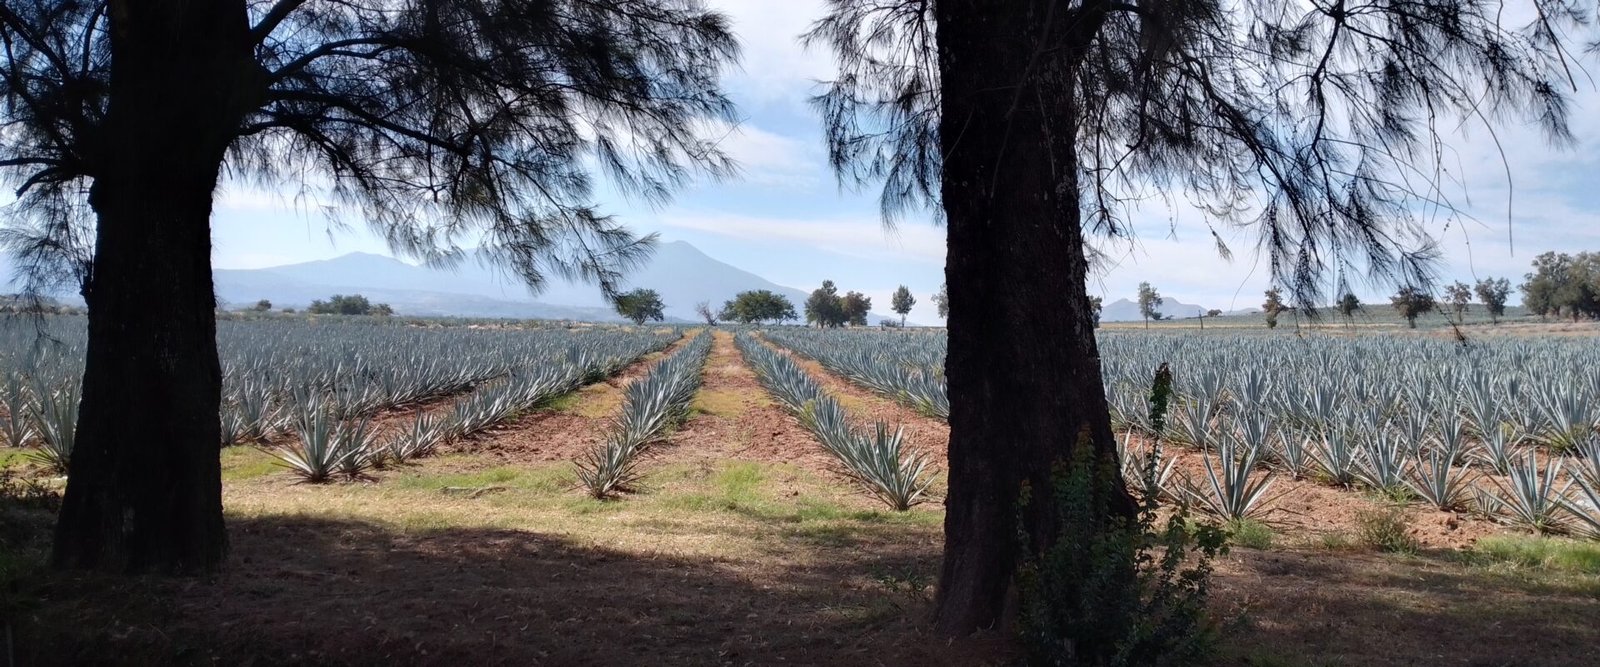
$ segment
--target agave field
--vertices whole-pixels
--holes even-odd
[[[1111,419],[1122,436],[1124,470],[1133,487],[1234,521],[1266,511],[1278,478],[1306,479],[1453,511],[1472,512],[1537,531],[1600,537],[1600,347],[1582,339],[1508,338],[1460,343],[1412,337],[1266,337],[1102,332],[1099,343]],[[279,321],[219,322],[218,340],[224,371],[221,446],[254,443],[308,482],[361,477],[374,468],[425,456],[445,442],[470,438],[606,376],[683,337],[677,329],[416,327],[376,322]],[[943,332],[780,329],[739,333],[733,342],[760,382],[859,487],[893,509],[904,510],[926,500],[938,476],[929,453],[943,442],[909,443],[898,426],[853,415],[783,350],[813,359],[832,373],[937,419],[948,418]],[[58,473],[68,475],[82,369],[83,322],[69,318],[6,322],[0,329],[0,436],[6,444],[33,447],[33,457]],[[628,491],[639,479],[641,455],[689,413],[713,340],[703,331],[625,388],[620,412],[606,422],[599,440],[575,461],[580,485],[597,498]],[[1173,398],[1165,416],[1153,418],[1149,403],[1152,372],[1164,363],[1174,372]],[[374,428],[373,416],[418,406],[401,427]],[[1173,447],[1186,448],[1200,463],[1180,469]]]
[[[286,321],[219,322],[218,343],[224,374],[221,445],[268,443],[285,464],[309,481],[323,481],[338,475],[358,476],[373,466],[423,455],[442,442],[480,432],[582,385],[610,375],[644,355],[667,346],[682,334],[618,328],[560,329],[422,328],[376,323]],[[35,457],[62,474],[68,473],[82,371],[85,331],[79,318],[34,321],[10,320],[0,323],[0,436],[8,446],[37,446]],[[370,417],[379,412],[460,395],[445,415],[418,413],[411,427],[382,442],[370,427]]]
[[[1135,486],[1234,520],[1260,513],[1271,497],[1274,477],[1308,478],[1332,485],[1370,489],[1399,500],[1424,502],[1442,509],[1474,512],[1541,532],[1600,536],[1600,347],[1587,339],[1503,338],[1466,344],[1414,337],[1298,338],[1102,332],[1099,341],[1104,381],[1114,426],[1124,434],[1124,469]],[[949,406],[943,375],[944,333],[783,329],[763,334],[771,341],[814,360],[836,374],[934,417],[948,418]],[[1154,369],[1166,362],[1174,373],[1174,397],[1167,417],[1154,424],[1148,402]],[[1204,452],[1203,473],[1176,476],[1171,458],[1162,459],[1162,442]]]

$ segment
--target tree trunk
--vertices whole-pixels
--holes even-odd
[[[1018,540],[1018,494],[1025,484],[1036,491],[1021,518],[1033,548],[1042,549],[1053,542],[1057,523],[1052,500],[1052,466],[1069,464],[1080,437],[1101,460],[1115,460],[1115,447],[1102,381],[1086,278],[1075,147],[1077,109],[1072,99],[1072,70],[1079,51],[1072,42],[1094,32],[1099,19],[1061,10],[1047,22],[1048,1],[995,3],[978,0],[942,0],[936,6],[942,89],[943,198],[948,232],[949,347],[946,368],[951,409],[945,553],[937,600],[937,622],[943,631],[960,635],[1000,622],[1021,552]],[[1047,25],[1053,34],[1051,47],[1021,90],[1011,84],[1022,79],[1036,53],[1035,36]],[[1132,515],[1136,507],[1118,477],[1107,491],[1119,513]]]
[[[94,263],[84,291],[89,313],[88,346],[76,443],[52,558],[57,567],[183,573],[213,570],[226,554],[219,463],[221,374],[216,348],[209,217],[221,163],[259,80],[249,44],[247,15],[243,1],[115,0],[110,4],[112,73],[110,97],[89,200],[98,217]]]

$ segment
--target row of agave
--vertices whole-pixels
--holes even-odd
[[[943,371],[944,339],[942,333],[895,333],[891,335],[787,329],[772,329],[763,333],[767,338],[789,350],[816,361],[832,372],[863,386],[896,399],[924,414],[942,419],[949,419],[949,403]]]
[[[789,357],[758,340],[749,333],[741,332],[734,339],[741,353],[754,369],[761,384],[785,406],[842,465],[846,474],[895,511],[904,511],[926,500],[929,489],[936,477],[928,453],[905,445],[902,430],[879,421],[867,430],[853,426],[844,408]]]
[[[1468,436],[1544,446],[1556,453],[1570,454],[1600,427],[1599,347],[1588,339],[1532,338],[1475,340],[1466,346],[1440,340],[1378,336],[1351,338],[1316,336],[1298,338],[1237,335],[1181,335],[1102,332],[1098,336],[1103,378],[1114,421],[1146,429],[1144,395],[1150,369],[1167,362],[1178,375],[1180,393],[1188,397],[1240,394],[1269,408],[1279,420],[1305,430],[1325,430],[1347,411],[1391,421],[1413,443],[1444,436],[1464,418]],[[899,399],[931,415],[948,417],[943,364],[947,336],[941,331],[911,333],[787,328],[768,331],[769,338],[860,384]]]
[[[596,326],[582,330],[427,328],[345,321],[258,320],[218,323],[218,346],[223,368],[223,401],[219,417],[223,445],[264,441],[285,432],[319,433],[314,415],[326,413],[338,422],[358,424],[363,416],[473,389],[503,395],[502,403],[519,404],[516,388],[539,384],[566,385],[551,367],[582,367],[585,379],[609,374],[647,350],[664,346],[678,334]],[[62,474],[67,472],[74,435],[85,344],[84,320],[73,316],[41,320],[0,319],[0,435],[9,446],[38,446],[37,457]],[[468,426],[490,411],[491,403],[472,405]]]
[[[294,440],[267,450],[304,481],[318,483],[341,477],[358,480],[374,468],[401,464],[430,454],[441,444],[479,434],[592,382],[614,374],[633,361],[668,344],[670,340],[654,336],[633,338],[631,345],[571,349],[537,363],[516,368],[455,401],[447,413],[439,414],[418,410],[410,423],[384,439],[370,428],[370,416],[348,417],[340,412],[334,399],[311,390],[295,398]]]
[[[1337,411],[1345,417],[1324,428],[1309,428],[1276,420],[1268,403],[1246,390],[1219,397],[1206,393],[1177,397],[1170,416],[1150,428],[1128,423],[1129,433],[1122,441],[1123,472],[1135,488],[1192,505],[1228,520],[1250,518],[1265,510],[1275,474],[1314,479],[1340,486],[1361,486],[1399,500],[1417,499],[1444,511],[1475,511],[1497,520],[1546,533],[1573,533],[1600,537],[1600,437],[1590,437],[1574,446],[1575,457],[1548,456],[1541,465],[1538,450],[1497,437],[1469,438],[1463,422],[1453,422],[1437,434],[1425,434],[1419,442],[1401,420],[1373,414],[1361,419],[1347,409]],[[1189,445],[1203,452],[1204,478],[1174,475],[1175,460],[1163,460],[1162,442]],[[1141,430],[1154,444],[1146,449],[1130,444],[1133,430]]]
[[[607,433],[575,462],[579,481],[595,498],[606,498],[618,493],[630,491],[639,478],[638,463],[647,446],[654,442],[671,426],[679,422],[688,414],[689,406],[701,384],[702,370],[714,340],[710,331],[703,331],[684,348],[655,365],[646,376],[629,384],[624,391],[624,400],[620,413],[608,424]]]

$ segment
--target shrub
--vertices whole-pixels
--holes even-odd
[[[1274,534],[1271,528],[1261,521],[1247,518],[1242,518],[1227,522],[1226,528],[1231,544],[1243,547],[1261,550],[1270,549],[1273,542]]]
[[[1205,612],[1212,558],[1225,549],[1226,533],[1206,524],[1191,529],[1182,508],[1158,526],[1155,497],[1144,496],[1135,519],[1111,518],[1109,499],[1118,470],[1109,462],[1091,463],[1085,442],[1075,465],[1055,475],[1054,491],[1060,521],[1055,544],[1036,554],[1022,529],[1023,552],[1031,555],[1019,571],[1021,602],[1019,628],[1032,665],[1191,665],[1205,662],[1215,644],[1216,628]],[[1029,503],[1030,489],[1023,488],[1020,512]]]
[[[1356,515],[1359,541],[1365,546],[1385,552],[1393,553],[1414,554],[1420,547],[1415,538],[1409,534],[1409,522],[1403,506],[1389,506],[1379,509],[1358,511]]]

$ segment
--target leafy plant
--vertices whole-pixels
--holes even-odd
[[[1418,552],[1419,544],[1415,537],[1410,534],[1408,517],[1403,506],[1394,505],[1378,509],[1361,510],[1356,513],[1357,537],[1362,544],[1380,551],[1394,553],[1412,554]]]
[[[1410,489],[1437,509],[1452,511],[1461,509],[1467,498],[1468,485],[1465,469],[1452,465],[1452,453],[1444,448],[1436,448],[1424,454],[1419,453],[1415,463],[1410,469],[1405,480]]]
[[[1054,545],[1039,550],[1025,529],[1018,528],[1022,547],[1028,558],[1019,570],[1020,610],[1018,628],[1031,664],[1112,666],[1203,664],[1213,651],[1217,630],[1205,611],[1213,558],[1224,551],[1227,534],[1213,526],[1191,527],[1181,507],[1161,525],[1154,496],[1143,497],[1136,519],[1113,518],[1107,504],[1113,477],[1120,473],[1109,461],[1093,464],[1086,446],[1080,446],[1074,466],[1056,471],[1053,492],[1060,512]],[[1019,518],[1030,501],[1031,490],[1025,487],[1020,497]]]

